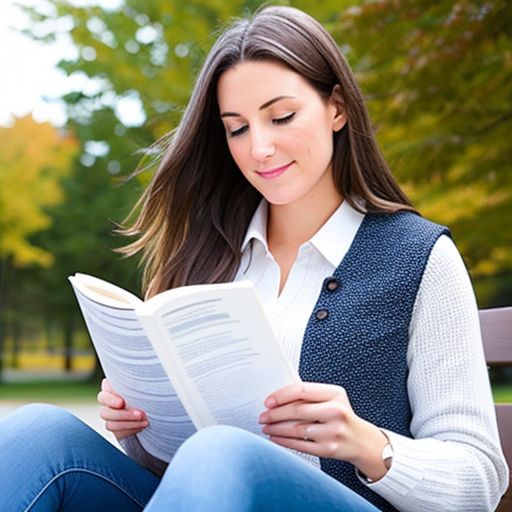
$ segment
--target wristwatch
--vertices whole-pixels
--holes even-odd
[[[390,442],[387,443],[385,447],[384,447],[381,455],[386,469],[390,469],[391,465],[392,465],[393,457],[394,454],[392,446]]]
[[[394,452],[391,444],[388,439],[388,443],[384,447],[381,453],[381,457],[385,467],[388,471],[392,464]],[[376,481],[371,479],[368,477],[358,469],[356,468],[358,475],[368,483],[372,483]]]

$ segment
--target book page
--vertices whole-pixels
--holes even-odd
[[[109,305],[123,307],[130,306],[134,307],[141,302],[141,299],[126,290],[99,278],[87,274],[77,273],[73,276],[70,276],[69,279],[74,288],[78,288],[90,298],[99,302]]]
[[[233,425],[262,436],[258,418],[265,408],[264,401],[269,394],[286,385],[299,380],[297,373],[291,366],[280,348],[253,287],[248,283],[231,283],[216,285],[206,285],[191,295],[170,299],[156,311],[153,318],[149,317],[150,306],[144,305],[135,308],[143,326],[153,329],[156,322],[160,333],[149,336],[166,371],[173,376],[175,386],[190,416],[198,428],[216,424]]]
[[[96,295],[92,294],[77,281],[71,278],[75,293],[102,367],[113,388],[125,399],[128,405],[145,411],[151,424],[137,435],[143,447],[151,454],[167,462],[171,460],[174,454],[183,441],[193,434],[196,430],[168,378],[132,307],[128,305],[117,307],[99,302]]]

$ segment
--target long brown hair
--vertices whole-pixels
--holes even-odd
[[[322,96],[329,96],[336,84],[340,84],[344,107],[348,120],[344,128],[334,136],[333,171],[335,184],[341,194],[353,207],[360,209],[357,199],[365,201],[367,211],[389,213],[404,209],[415,211],[393,177],[378,148],[364,100],[353,75],[336,42],[315,19],[296,8],[274,6],[261,9],[251,18],[235,20],[220,36],[209,53],[196,81],[192,95],[179,126],[168,136],[165,152],[158,170],[134,209],[138,218],[122,232],[138,239],[121,250],[128,256],[142,251],[144,268],[144,287],[148,296],[185,284],[224,282],[232,280],[239,266],[241,257],[240,247],[250,220],[262,196],[245,179],[230,155],[216,97],[217,81],[224,71],[243,61],[268,60],[282,63],[308,80]]]

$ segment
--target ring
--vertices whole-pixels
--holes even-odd
[[[306,426],[304,430],[303,439],[304,441],[308,441],[312,440],[308,437],[308,434],[309,426]]]

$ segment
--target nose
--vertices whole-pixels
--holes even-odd
[[[255,128],[251,128],[251,155],[254,160],[262,162],[274,155],[275,149],[275,145],[272,137],[268,130],[261,129]]]

